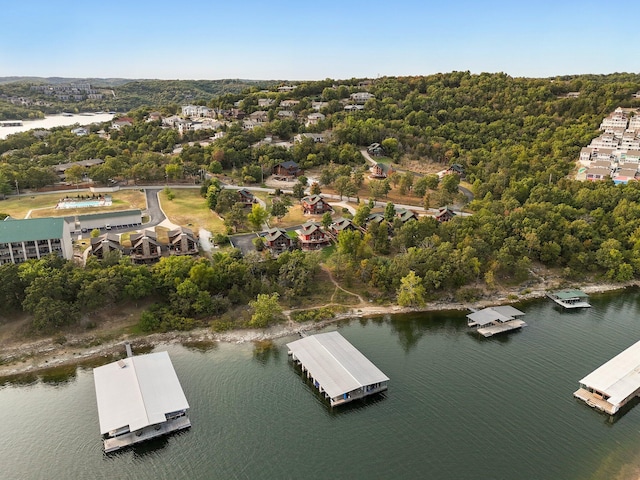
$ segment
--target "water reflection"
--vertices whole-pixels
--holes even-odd
[[[272,340],[264,340],[262,341],[257,341],[253,342],[254,347],[253,352],[253,356],[258,362],[260,364],[264,366],[271,360],[277,363],[280,357],[281,351],[275,344]]]
[[[182,346],[191,351],[202,353],[205,353],[213,351],[217,349],[219,345],[218,341],[202,340],[195,341],[187,341],[181,342]]]
[[[430,312],[402,314],[395,315],[387,320],[392,332],[398,335],[399,342],[405,352],[407,353],[416,346],[421,338],[427,333],[453,335],[458,333],[467,329],[467,323],[463,312],[457,311],[446,311],[444,312]]]

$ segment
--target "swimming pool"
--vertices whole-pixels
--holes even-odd
[[[60,209],[81,208],[93,207],[110,206],[112,203],[110,199],[101,199],[97,200],[90,200],[68,201],[61,201],[56,205],[56,209]]]

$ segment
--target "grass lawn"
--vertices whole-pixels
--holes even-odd
[[[188,227],[196,232],[201,228],[203,228],[214,233],[225,233],[226,231],[223,221],[218,215],[210,211],[206,204],[205,199],[200,196],[199,189],[173,189],[172,192],[175,196],[173,200],[168,200],[166,192],[163,190],[160,194],[160,201],[163,210],[171,222],[177,225]]]
[[[66,195],[73,197],[74,195],[72,191],[59,192],[52,194],[14,197],[0,202],[0,211],[8,214],[15,218],[21,219],[25,217],[29,210],[33,210],[30,218],[56,217],[80,215],[132,209],[140,209],[142,210],[146,208],[146,202],[144,193],[137,190],[125,190],[112,193],[112,205],[107,207],[65,209],[56,210],[55,207],[59,200]],[[80,192],[86,196],[88,192]]]

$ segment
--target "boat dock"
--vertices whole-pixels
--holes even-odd
[[[546,295],[558,304],[568,309],[579,308],[586,308],[591,307],[588,301],[588,295],[580,290],[562,290],[550,293]]]
[[[528,325],[517,317],[524,316],[524,313],[514,307],[508,306],[499,306],[486,308],[478,311],[472,311],[472,313],[467,315],[468,323],[468,327],[477,327],[477,332],[485,337],[489,337],[497,334],[521,328]]]
[[[190,427],[191,423],[187,414],[189,406],[177,376],[167,352],[159,352],[137,356],[133,356],[127,344],[128,357],[93,369],[100,427],[106,453],[153,438]]]
[[[315,387],[329,401],[331,406],[336,406],[383,391],[387,390],[389,378],[339,333],[336,331],[308,336],[296,341],[287,344],[292,360],[301,366],[303,374],[312,381]]]
[[[0,121],[0,127],[18,127],[23,126],[23,124],[22,120],[11,120],[9,121]]]
[[[573,396],[583,401],[588,405],[611,415],[615,414],[626,404],[634,398],[640,395],[640,342],[637,342],[580,380],[580,387]]]

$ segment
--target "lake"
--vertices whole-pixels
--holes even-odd
[[[99,123],[113,120],[114,114],[106,113],[100,113],[98,114],[90,113],[88,114],[74,114],[69,116],[63,115],[56,115],[48,116],[43,119],[37,120],[24,120],[22,126],[10,127],[0,127],[0,139],[5,139],[8,135],[35,129],[49,129],[54,127],[69,126],[76,124],[85,126],[94,123]]]
[[[596,479],[637,478],[640,470],[640,405],[613,421],[573,398],[579,379],[640,339],[640,299],[638,289],[631,290],[592,297],[593,308],[579,311],[563,311],[547,298],[518,305],[526,314],[527,328],[500,337],[485,339],[469,333],[463,312],[428,313],[353,320],[335,324],[322,331],[337,330],[391,378],[387,393],[331,410],[298,373],[288,358],[285,343],[298,337],[275,340],[271,349],[247,344],[216,344],[207,348],[164,345],[156,349],[168,351],[191,407],[192,429],[110,455],[103,454],[91,368],[80,368],[74,373],[0,387],[0,454],[2,479],[134,478],[139,479],[300,479],[304,478],[405,479],[425,478],[442,479]]]

